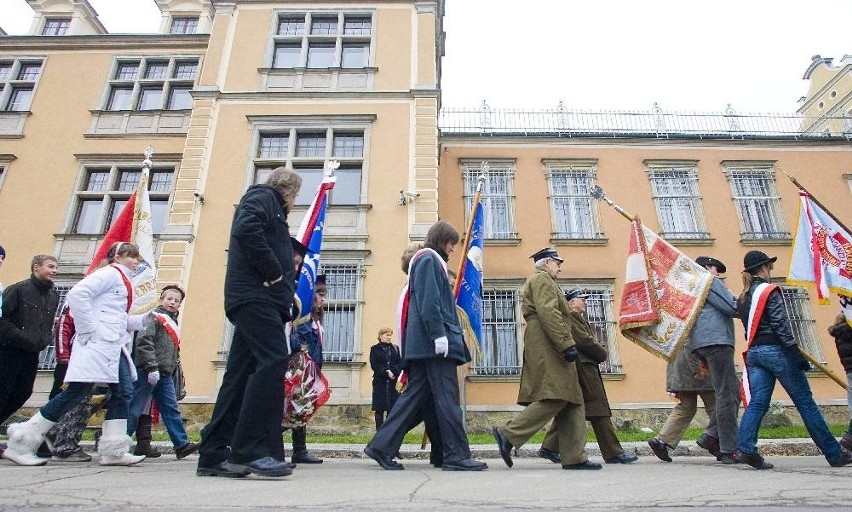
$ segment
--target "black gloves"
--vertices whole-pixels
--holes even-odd
[[[809,371],[813,369],[810,363],[806,357],[800,352],[798,345],[793,345],[789,346],[786,346],[785,349],[790,355],[792,361],[793,361],[797,368],[803,371]]]
[[[562,355],[564,360],[568,362],[574,362],[578,357],[579,353],[575,346],[573,346],[563,351]]]

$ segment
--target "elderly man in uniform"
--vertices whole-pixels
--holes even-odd
[[[524,356],[518,404],[527,406],[519,415],[502,427],[494,427],[493,432],[500,454],[507,466],[512,467],[511,449],[523,445],[553,418],[558,437],[560,460],[564,469],[601,469],[601,465],[589,461],[585,448],[586,431],[582,392],[575,363],[579,355],[567,320],[570,310],[556,279],[561,270],[562,259],[554,248],[544,248],[531,256],[535,264],[536,272],[526,280],[522,293],[522,314],[527,324],[524,336]]]
[[[607,360],[608,352],[606,347],[595,339],[595,331],[585,316],[587,294],[580,290],[575,289],[565,293],[565,297],[571,310],[568,320],[576,346],[579,352],[578,364],[579,380],[584,399],[585,418],[591,423],[605,463],[633,463],[639,458],[634,454],[626,454],[618,439],[615,428],[611,420],[612,415],[601,374],[599,364]],[[557,424],[553,422],[538,453],[540,457],[559,463]]]

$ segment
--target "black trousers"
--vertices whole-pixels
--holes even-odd
[[[436,358],[411,362],[409,370],[408,386],[400,396],[374,438],[369,443],[371,447],[385,454],[392,456],[399,451],[405,434],[421,420],[427,420],[427,428],[433,419],[428,417],[430,401],[433,405],[443,451],[443,462],[456,462],[470,458],[471,454],[463,423],[459,401],[458,382],[455,361]]]
[[[52,399],[62,391],[62,387],[64,384],[64,379],[67,372],[68,366],[68,362],[57,362],[57,363],[54,369],[54,378],[52,388],[49,395],[49,399]]]
[[[39,361],[39,354],[8,346],[0,346],[0,424],[23,406],[32,394]]]
[[[232,312],[229,317],[236,324],[222,385],[219,391],[210,422],[202,431],[202,440],[200,450],[200,465],[214,464],[230,458],[234,462],[246,462],[269,456],[275,456],[281,444],[281,428],[284,406],[283,380],[288,359],[288,351],[283,319],[278,311],[266,305],[247,304]]]

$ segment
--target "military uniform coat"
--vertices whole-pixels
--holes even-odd
[[[599,364],[607,359],[607,349],[595,339],[595,331],[585,317],[580,313],[572,311],[567,318],[572,331],[572,335],[579,353],[578,363],[579,381],[583,394],[586,419],[596,417],[611,417],[611,412],[603,381],[600,374]]]
[[[574,362],[568,362],[563,359],[562,352],[576,344],[566,319],[571,312],[562,291],[554,279],[544,271],[538,271],[526,280],[522,292],[522,313],[526,323],[524,339],[523,364],[519,394],[517,404],[524,405],[547,399],[563,400],[579,405],[583,403],[583,395],[579,384],[577,367]]]
[[[691,351],[684,346],[677,355],[674,361],[668,363],[666,374],[666,390],[669,392],[714,392],[714,387],[709,372],[704,372],[705,378],[698,378],[699,373],[700,361],[698,357]]]

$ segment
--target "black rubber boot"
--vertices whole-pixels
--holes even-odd
[[[151,446],[152,436],[152,416],[148,415],[141,415],[139,418],[136,431],[136,436],[137,442],[134,451],[134,455],[144,455],[149,458],[156,458],[162,456],[155,448]]]

